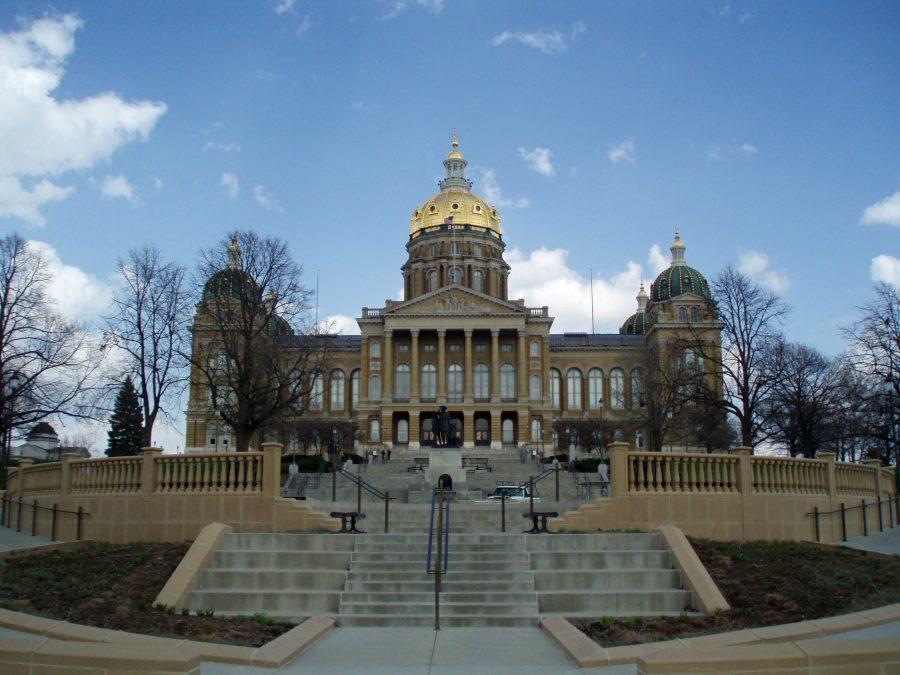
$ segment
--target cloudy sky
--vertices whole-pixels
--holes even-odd
[[[633,309],[638,284],[666,266],[673,229],[680,226],[689,262],[710,276],[732,263],[784,296],[793,309],[788,328],[792,337],[836,354],[843,346],[836,332],[869,296],[873,279],[900,284],[900,3],[693,2],[491,2],[445,0],[200,2],[7,2],[0,4],[0,228],[39,242],[54,263],[53,294],[66,315],[91,322],[105,311],[115,260],[133,246],[152,240],[169,256],[192,265],[197,252],[236,226],[286,238],[312,284],[319,269],[322,311],[349,333],[361,305],[378,306],[398,293],[410,212],[435,191],[452,128],[458,128],[476,190],[501,209],[513,294],[532,305],[550,305],[558,330],[590,330],[589,276],[593,269],[597,331],[613,331]]]

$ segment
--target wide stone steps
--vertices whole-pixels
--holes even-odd
[[[343,626],[372,627],[424,627],[431,628],[434,624],[433,614],[419,614],[405,613],[386,616],[371,614],[339,614],[338,623]],[[446,615],[442,612],[440,620],[441,628],[466,627],[519,627],[536,626],[539,622],[538,616],[510,615],[482,615],[462,614]]]
[[[532,567],[536,570],[630,569],[637,568],[671,568],[670,555],[668,551],[650,550],[637,550],[619,551],[609,550],[598,552],[573,552],[565,551],[543,552],[531,552],[531,559]]]
[[[644,570],[632,569],[607,569],[603,570],[589,569],[580,570],[574,569],[562,574],[554,570],[534,570],[534,582],[536,591],[583,592],[611,590],[678,588],[681,582],[680,574],[677,570],[667,569],[648,569]]]

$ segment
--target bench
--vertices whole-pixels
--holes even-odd
[[[492,472],[492,468],[489,464],[489,457],[462,457],[462,465],[465,470],[472,470],[476,472],[482,471],[483,472]]]
[[[344,512],[339,512],[335,511],[330,513],[331,517],[341,518],[341,528],[340,533],[366,533],[363,531],[359,531],[356,527],[357,520],[365,519],[365,514],[356,511]],[[349,529],[348,526],[348,520],[349,522]]]
[[[526,533],[547,533],[547,519],[553,517],[558,517],[558,512],[552,511],[533,511],[535,512],[522,514],[524,518],[531,518],[533,522],[533,526],[531,530],[523,531]]]
[[[429,457],[413,457],[413,464],[407,467],[407,472],[424,472],[429,464]]]

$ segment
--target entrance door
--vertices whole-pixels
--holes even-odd
[[[423,415],[421,418],[421,428],[420,443],[424,446],[433,446],[436,438],[435,429],[435,419],[433,415]]]
[[[514,445],[516,441],[515,436],[515,421],[508,417],[503,419],[502,424],[502,443],[505,445]]]
[[[490,419],[488,415],[480,414],[476,414],[474,420],[475,444],[477,446],[485,446],[490,445]]]

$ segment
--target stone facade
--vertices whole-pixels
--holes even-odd
[[[672,249],[672,264],[651,287],[650,297],[641,286],[637,310],[616,334],[551,333],[553,318],[548,307],[527,307],[524,300],[508,298],[509,265],[504,260],[505,245],[496,209],[471,191],[471,183],[465,177],[466,162],[455,143],[444,164],[447,172],[440,191],[413,211],[406,249],[409,257],[402,267],[404,300],[386,300],[382,308],[363,307],[358,320],[360,336],[318,336],[328,346],[329,374],[323,378],[315,401],[304,414],[307,418],[349,423],[356,428],[356,444],[390,444],[395,451],[414,451],[433,442],[433,417],[438,406],[447,406],[465,449],[482,452],[533,445],[545,456],[570,443],[554,434],[554,422],[599,419],[609,434],[640,449],[647,446],[646,374],[672,366],[677,344],[687,333],[713,351],[719,348],[720,327],[705,279],[684,262],[684,245],[677,234]],[[201,378],[195,377],[187,413],[186,452],[226,452],[234,448],[234,441],[206,403]],[[298,444],[290,438],[278,438],[290,449]]]

